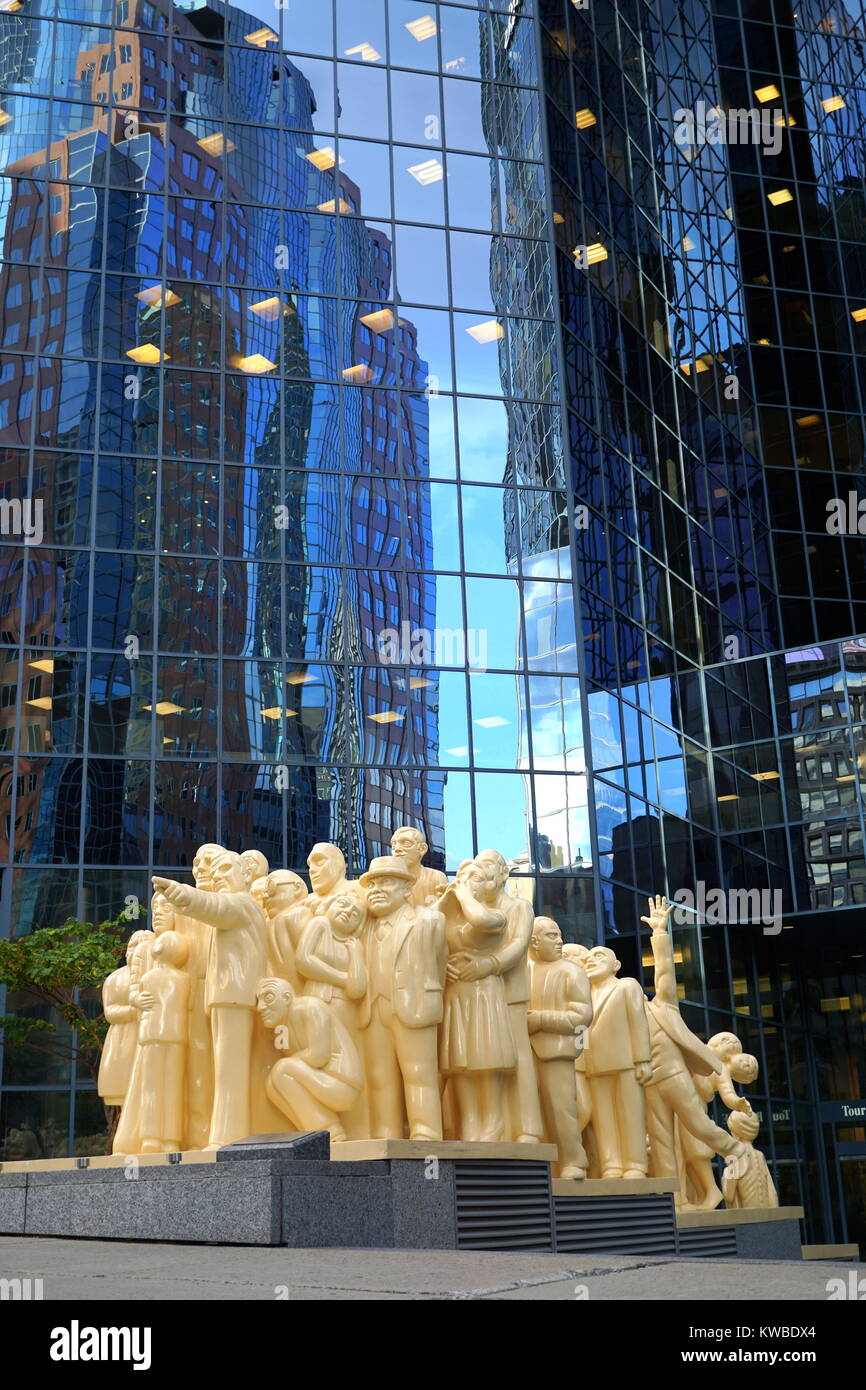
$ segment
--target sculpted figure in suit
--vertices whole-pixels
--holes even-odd
[[[363,897],[363,892],[358,883],[347,880],[345,858],[338,846],[324,842],[314,845],[307,859],[312,889],[307,902],[312,916],[324,909],[332,896],[348,889]]]
[[[651,1078],[646,1090],[647,1118],[652,1176],[657,1177],[677,1177],[678,1169],[675,1136],[675,1120],[696,1139],[705,1143],[716,1153],[729,1159],[744,1153],[744,1145],[712,1121],[698,1093],[692,1074],[708,1077],[722,1073],[721,1060],[688,1027],[680,1013],[672,943],[668,923],[674,905],[659,896],[649,899],[649,916],[640,919],[652,929],[651,945],[654,963],[655,996],[644,1001],[651,1042]]]
[[[505,891],[510,871],[504,859],[496,850],[483,850],[476,857],[476,863],[491,874],[489,884],[479,891],[485,904],[504,913],[507,924],[501,943],[490,953],[495,974],[502,975],[512,1035],[517,1053],[517,1068],[506,1080],[506,1102],[508,1110],[508,1137],[521,1142],[541,1142],[543,1127],[534,1058],[528,1031],[527,1014],[529,995],[528,952],[533,929],[534,915],[532,904],[525,899],[513,897]],[[486,962],[467,960],[458,978],[469,980],[483,978]]]
[[[249,1135],[251,1122],[250,1086],[253,1025],[257,984],[264,974],[267,947],[266,924],[261,908],[249,892],[252,865],[235,853],[222,849],[211,865],[212,892],[159,878],[153,879],[154,887],[182,912],[213,927],[206,977],[205,1002],[211,1021],[214,1061],[214,1102],[207,1148],[217,1148]]]
[[[638,981],[631,978],[617,979],[621,964],[610,947],[595,946],[586,955],[585,967],[590,983],[593,1013],[583,1056],[583,1066],[589,1089],[593,1126],[602,1178],[642,1179],[647,1175],[646,1110],[643,1088],[651,1077],[649,1029],[645,1010],[645,996]]]
[[[412,906],[436,906],[436,901],[447,888],[447,880],[445,873],[423,865],[421,861],[428,852],[428,845],[420,831],[413,827],[399,827],[392,835],[390,845],[392,854],[404,859],[413,875],[414,881],[409,901]]]
[[[184,1148],[199,1149],[207,1145],[213,1102],[213,1050],[210,1021],[205,1004],[206,975],[211,943],[212,929],[208,924],[174,910],[162,899],[171,917],[172,928],[187,942],[187,956],[184,968],[190,979],[189,1004],[189,1025],[186,1076],[187,1099]],[[209,843],[199,847],[194,857],[192,871],[195,886],[205,893],[213,891],[211,869],[216,856],[223,852],[219,845]]]
[[[360,880],[371,917],[367,938],[368,989],[362,1012],[371,1135],[378,1138],[403,1138],[407,1118],[410,1139],[442,1139],[442,1118],[438,1077],[437,1029],[442,1017],[447,954],[444,916],[430,908],[413,908],[408,901],[414,880],[408,865],[397,856],[376,857]]]
[[[586,1031],[593,1015],[590,985],[584,968],[564,956],[561,933],[556,922],[547,917],[536,917],[530,949],[531,997],[528,1024],[538,1078],[545,1128],[545,1140],[558,1146],[557,1177],[581,1179],[586,1178],[587,1160],[579,1129],[575,1060],[583,1050]]]
[[[301,986],[295,963],[296,954],[301,935],[312,915],[307,903],[309,896],[307,886],[298,874],[288,870],[275,870],[253,885],[252,891],[267,917],[268,975],[289,981],[297,993]]]
[[[346,1028],[321,999],[314,996],[296,996],[287,980],[264,979],[258,985],[258,1009],[264,1026],[278,1031],[277,1047],[284,1055],[272,1065],[267,1084],[269,1099],[290,1121],[294,1129],[300,1131],[327,1130],[335,1141],[347,1138],[341,1117],[357,1103],[363,1082],[363,1073],[357,1050]]]

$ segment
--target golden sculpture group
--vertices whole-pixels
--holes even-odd
[[[689,1030],[679,1010],[667,901],[651,898],[648,918],[655,972],[655,997],[647,998],[637,980],[619,977],[620,964],[611,948],[564,945],[556,921],[534,915],[531,901],[507,892],[508,866],[498,851],[485,850],[460,865],[453,882],[422,863],[428,847],[419,831],[408,826],[394,831],[391,855],[375,858],[357,882],[347,880],[343,854],[334,844],[316,844],[308,857],[311,891],[293,871],[271,871],[259,851],[236,853],[212,843],[199,848],[192,867],[195,887],[162,878],[153,879],[152,929],[132,933],[123,965],[104,982],[103,1001],[109,1028],[98,1081],[105,1103],[122,1107],[113,1152],[142,1154],[221,1147],[254,1134],[328,1130],[333,1141],[371,1138],[556,1144],[559,1178],[681,1178],[681,1204],[711,1210],[723,1200],[710,1160],[724,1155],[723,1195],[728,1207],[778,1204],[764,1157],[753,1148],[759,1121],[733,1083],[755,1081],[758,1066],[733,1034],[721,1033],[705,1044]],[[715,1093],[730,1111],[727,1132],[711,1121],[706,1108]]]

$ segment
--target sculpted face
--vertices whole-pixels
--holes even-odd
[[[355,934],[361,926],[364,917],[365,909],[357,894],[350,892],[336,894],[327,907],[327,916],[338,935],[346,937]]]
[[[231,851],[222,851],[214,860],[210,874],[213,892],[241,892],[249,886],[249,880],[239,856]]]
[[[494,886],[494,894],[502,890],[509,876],[509,870],[502,857],[496,850],[485,850],[478,853],[475,857],[475,861],[484,868],[485,872],[492,875]]]
[[[275,979],[268,979],[260,982],[257,991],[257,1011],[265,1026],[272,1029],[277,1027],[285,1020],[288,1009],[293,997],[293,992],[288,982]]]
[[[401,876],[382,874],[372,878],[367,889],[367,901],[370,909],[376,917],[386,916],[397,909],[408,899],[412,884]]]
[[[203,891],[213,891],[211,876],[212,866],[215,858],[221,851],[221,847],[214,844],[207,844],[199,847],[194,858],[192,868],[194,880],[197,887]]]
[[[535,956],[542,961],[551,961],[562,957],[563,946],[560,930],[555,922],[548,918],[538,918],[535,923],[532,938],[532,949]]]
[[[426,852],[428,847],[421,833],[414,827],[402,827],[397,830],[392,837],[390,843],[391,852],[405,859],[413,869],[418,865]]]
[[[307,887],[299,876],[287,870],[279,870],[258,881],[253,885],[252,893],[260,895],[259,899],[269,917],[274,917],[287,910],[307,897]]]
[[[158,893],[152,898],[151,908],[153,931],[158,935],[171,929],[174,914],[170,903],[164,895]]]
[[[346,866],[344,856],[338,847],[327,843],[321,843],[314,846],[307,859],[313,891],[321,896],[327,894],[345,875]]]
[[[587,953],[584,963],[585,970],[591,980],[599,982],[614,976],[620,968],[620,964],[613,951],[605,947],[595,947]]]

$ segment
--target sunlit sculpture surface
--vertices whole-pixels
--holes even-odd
[[[453,881],[420,863],[427,844],[416,828],[399,827],[390,844],[406,853],[377,856],[355,882],[337,845],[316,844],[308,857],[310,889],[298,873],[270,867],[261,852],[203,845],[193,859],[193,885],[153,878],[152,930],[132,933],[123,965],[106,979],[103,998],[109,1029],[99,1079],[99,1095],[122,1108],[113,1146],[117,1154],[159,1154],[196,1146],[217,1148],[248,1137],[293,1129],[328,1130],[335,1142],[362,1140],[556,1145],[555,1176],[569,1181],[680,1178],[682,1205],[709,1210],[724,1198],[730,1207],[778,1204],[764,1157],[753,1148],[759,1121],[735,1085],[755,1081],[758,1066],[733,1034],[719,1034],[706,1045],[686,1026],[679,1007],[667,900],[650,898],[649,914],[655,991],[649,998],[637,980],[620,976],[621,964],[610,947],[565,945],[556,920],[534,915],[531,899],[508,893],[509,865],[489,848],[460,864]],[[706,1107],[717,1097],[730,1111],[727,1131],[710,1119]],[[716,1154],[726,1159],[720,1190],[712,1165]]]

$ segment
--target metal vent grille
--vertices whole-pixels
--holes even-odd
[[[553,1199],[555,1235],[555,1252],[562,1253],[663,1254],[675,1254],[677,1250],[677,1235],[672,1194],[636,1194],[620,1196],[583,1198],[557,1197]]]
[[[519,1160],[455,1160],[455,1175],[458,1249],[553,1251],[551,1207],[550,1169],[547,1163]]]
[[[736,1230],[732,1227],[698,1227],[700,1228],[682,1229],[678,1231],[679,1254],[718,1258],[728,1256],[736,1256],[737,1252]]]

